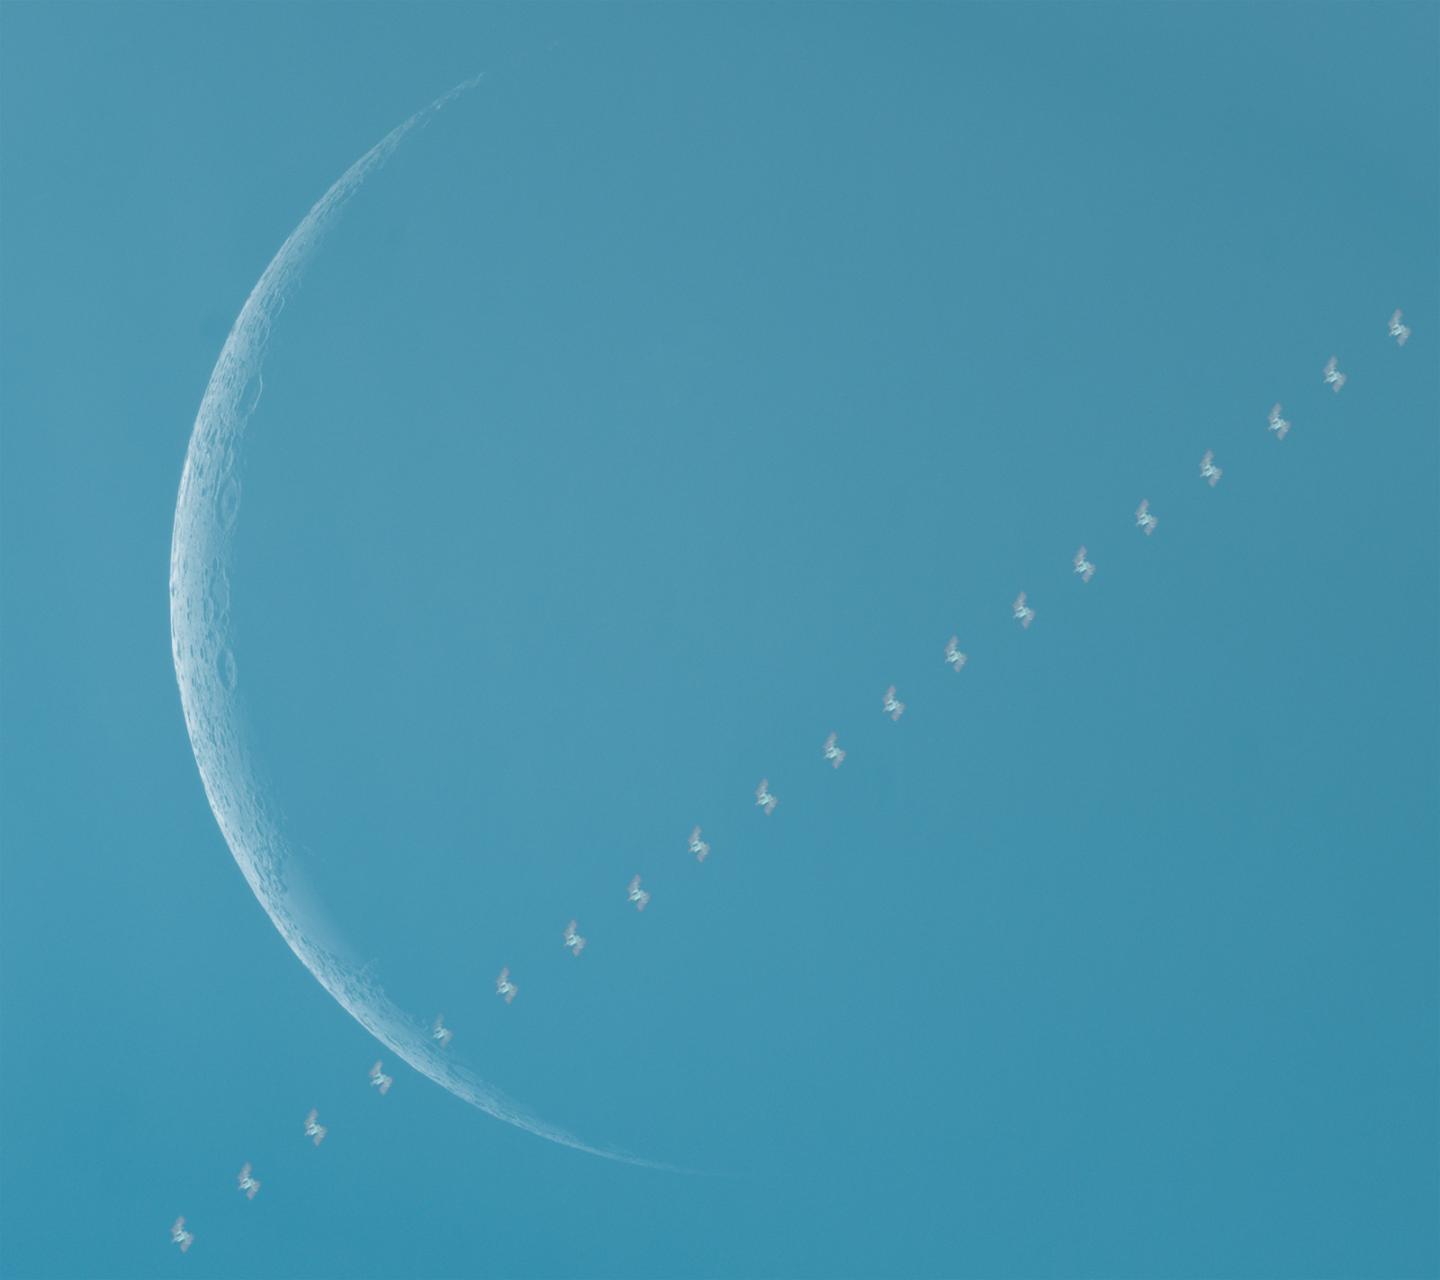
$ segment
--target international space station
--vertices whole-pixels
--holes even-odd
[[[1205,449],[1199,465],[1200,477],[1212,488],[1217,486],[1224,473],[1217,463],[1214,449]],[[1286,438],[1293,424],[1283,416],[1283,405],[1277,401],[1268,412],[1267,429],[1278,441]],[[252,1163],[246,1161],[237,1175],[237,1187],[249,1201],[255,1199],[263,1184],[254,1176]],[[1089,558],[1087,545],[1081,544],[1072,559],[1073,572],[1086,584],[1092,581],[1097,565]],[[959,635],[954,633],[945,643],[944,658],[947,665],[958,674],[968,664],[968,655],[959,648]],[[644,912],[651,899],[651,893],[642,886],[642,877],[637,873],[629,881],[626,890],[627,900],[639,912]],[[836,771],[845,761],[848,753],[838,746],[838,732],[831,731],[823,742],[821,755]],[[1029,629],[1037,613],[1028,603],[1028,593],[1022,590],[1012,603],[1012,617],[1024,629]],[[1135,526],[1149,538],[1158,526],[1158,518],[1151,510],[1148,498],[1141,500],[1135,512]],[[755,790],[755,803],[766,816],[772,815],[779,801],[771,790],[768,778],[762,778]],[[1337,394],[1347,382],[1347,375],[1339,370],[1337,357],[1332,355],[1323,368],[1324,384]],[[702,827],[696,824],[688,836],[688,850],[700,864],[708,858],[712,846],[702,837]],[[883,711],[895,722],[899,722],[906,710],[906,704],[897,698],[897,685],[891,684],[885,692],[882,703]],[[572,919],[564,929],[563,939],[565,947],[577,958],[586,947],[587,939],[578,933],[578,919]],[[383,1060],[376,1060],[368,1072],[370,1084],[381,1096],[388,1095],[394,1078],[383,1071]],[[495,993],[508,1004],[512,1003],[518,993],[518,987],[511,979],[508,965],[503,967],[495,981]],[[317,1147],[322,1144],[328,1132],[327,1127],[318,1122],[318,1109],[312,1108],[305,1119],[304,1134]],[[1388,333],[1399,347],[1405,346],[1411,334],[1410,328],[1404,323],[1402,311],[1397,308],[1389,319]],[[183,1216],[177,1218],[170,1230],[172,1243],[183,1253],[187,1252],[195,1237],[185,1226],[186,1220]],[[445,1025],[443,1015],[435,1016],[431,1029],[431,1037],[442,1050],[448,1049],[454,1033]],[[208,1236],[212,1243],[206,1247],[214,1251],[215,1236]],[[1372,341],[1378,346],[1378,333],[1372,331]],[[602,954],[601,960],[590,962],[603,965],[607,957]],[[901,737],[909,741],[911,730]],[[802,798],[793,802],[803,807]],[[863,758],[860,767],[864,772],[865,762]],[[874,732],[889,733],[877,728]],[[1163,548],[1154,554],[1164,554]],[[796,819],[787,817],[787,823]],[[1058,573],[1058,562],[1054,567]]]
[[[898,722],[905,710],[905,703],[899,701],[896,695],[896,685],[891,685],[886,691],[883,702],[883,710],[890,715],[892,722]]]
[[[304,1129],[305,1135],[311,1137],[315,1146],[318,1147],[324,1139],[328,1131],[326,1127],[318,1123],[318,1109],[312,1109],[307,1115]]]
[[[758,785],[755,792],[756,804],[767,816],[772,814],[779,800],[769,791],[768,778],[764,778]]]
[[[507,1004],[512,1003],[518,991],[518,987],[509,979],[510,971],[507,966],[502,969],[496,980],[496,994],[504,998]]]
[[[569,948],[573,956],[578,957],[585,947],[586,939],[578,933],[578,920],[572,919],[566,927],[564,934],[564,945]]]
[[[641,887],[641,877],[637,874],[632,879],[627,889],[627,899],[635,904],[637,911],[643,912],[650,899],[650,894]]]

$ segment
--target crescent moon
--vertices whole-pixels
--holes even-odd
[[[412,132],[484,78],[478,75],[456,86],[395,128],[344,172],[287,238],[250,293],[218,357],[197,414],[182,473],[173,528],[169,582],[172,653],[189,738],[210,807],[237,864],[278,931],[300,961],[358,1023],[415,1070],[482,1111],[540,1137],[588,1153],[646,1167],[672,1169],[617,1150],[597,1147],[541,1120],[435,1047],[424,1024],[408,1016],[387,996],[368,968],[359,964],[306,887],[292,847],[249,746],[238,688],[239,676],[231,645],[229,573],[241,500],[242,448],[248,423],[263,390],[261,371],[270,331],[307,260],[366,179],[386,162]]]

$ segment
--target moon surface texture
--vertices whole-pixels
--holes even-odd
[[[255,285],[228,336],[204,393],[186,455],[174,520],[170,575],[171,634],[174,665],[191,745],[211,809],[240,870],[291,950],[356,1021],[410,1066],[465,1101],[499,1119],[562,1145],[628,1163],[666,1168],[616,1150],[595,1147],[529,1113],[436,1045],[423,1022],[406,1014],[388,997],[370,970],[358,962],[308,890],[295,851],[249,746],[240,691],[244,683],[231,646],[230,570],[240,509],[245,429],[260,399],[264,356],[273,325],[308,258],[367,178],[382,166],[412,132],[481,80],[478,76],[459,85],[407,119],[360,158],[331,186],[286,240]]]

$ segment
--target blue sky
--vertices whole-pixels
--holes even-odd
[[[1440,620],[1436,378],[1440,19],[1433,5],[598,6],[8,4],[0,15],[3,823],[0,1270],[6,1277],[899,1276],[1432,1276],[1440,1272],[1436,869]],[[482,1116],[402,1066],[383,1100],[365,1083],[377,1048],[292,957],[237,873],[201,789],[175,690],[165,586],[177,482],[201,393],[237,310],[276,249],[331,181],[394,125],[460,80],[494,74],[410,141],[356,198],[276,325],[249,440],[232,603],[236,657],[252,735],[302,862],[343,932],[417,1018],[444,1011],[464,1060],[554,1124],[701,1174],[644,1171],[567,1151]],[[318,1151],[299,1132],[311,1105],[331,1127]],[[952,631],[972,658],[957,678],[940,658]],[[571,915],[591,942],[577,962],[559,942]],[[265,1184],[252,1204],[232,1184],[247,1159]],[[623,898],[637,871],[655,896],[642,917]],[[198,1239],[182,1258],[166,1229],[183,1212]],[[507,1009],[491,989],[501,963],[523,988]],[[1025,589],[1039,616],[1022,634],[1007,607]],[[1351,379],[1338,397],[1319,378],[1332,351]],[[1384,333],[1396,305],[1415,329],[1402,351]],[[715,851],[697,867],[684,840],[699,821]],[[768,820],[750,802],[764,774],[781,800]],[[1264,422],[1278,399],[1295,429],[1277,445]],[[1131,525],[1142,496],[1162,521],[1150,540]],[[819,756],[831,729],[850,754],[836,773]],[[1099,568],[1087,586],[1069,572],[1082,541]],[[892,681],[909,708],[897,725],[879,707]],[[1226,470],[1213,491],[1197,475],[1207,447]]]

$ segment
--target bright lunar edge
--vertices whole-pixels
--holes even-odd
[[[233,855],[256,896],[293,952],[339,1003],[375,1038],[415,1069],[471,1105],[540,1137],[593,1154],[651,1168],[672,1168],[613,1149],[593,1146],[537,1117],[436,1047],[424,1023],[399,1008],[336,932],[305,885],[293,846],[248,743],[236,664],[230,642],[230,571],[239,512],[246,426],[260,399],[264,356],[271,329],[310,256],[367,178],[382,166],[411,133],[480,81],[479,75],[460,84],[399,125],[359,159],[327,191],[285,241],[252,290],[221,351],[204,394],[187,451],[174,519],[170,579],[172,653],[188,734],[211,809]]]

